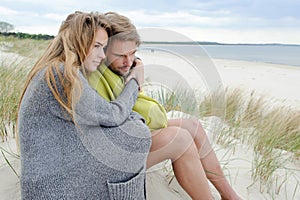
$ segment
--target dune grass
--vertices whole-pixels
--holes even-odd
[[[6,140],[9,131],[14,138],[16,133],[15,131],[18,102],[19,102],[21,92],[30,68],[34,63],[38,57],[41,53],[41,50],[45,49],[46,45],[48,45],[49,41],[38,41],[30,39],[26,39],[22,40],[12,37],[6,37],[0,36],[0,47],[3,53],[1,56],[0,67],[0,92],[1,96],[0,103],[0,135],[2,141]]]
[[[272,188],[276,188],[275,194],[279,193],[287,179],[289,178],[287,174],[278,174],[277,171],[287,170],[291,171],[297,169],[289,169],[286,167],[287,163],[295,163],[299,162],[300,156],[300,109],[296,110],[286,104],[255,93],[255,91],[246,91],[240,88],[227,88],[214,91],[204,96],[203,100],[196,104],[192,104],[186,99],[192,99],[191,96],[187,96],[185,92],[160,90],[155,92],[152,91],[151,96],[159,100],[168,111],[175,110],[194,115],[196,112],[191,110],[196,108],[200,110],[198,118],[204,118],[212,116],[216,116],[222,120],[224,125],[220,133],[216,134],[215,141],[220,145],[226,148],[235,148],[235,144],[245,144],[248,148],[252,148],[255,154],[254,157],[252,171],[252,177],[254,182],[258,181],[261,186],[261,192],[266,191],[272,194]],[[185,112],[183,108],[192,112]],[[299,182],[294,188],[298,188]]]
[[[278,184],[278,175],[276,171],[284,169],[288,162],[299,162],[300,144],[300,123],[299,121],[300,109],[297,110],[285,104],[257,94],[253,91],[248,92],[237,88],[226,88],[225,93],[219,91],[209,96],[200,104],[199,109],[204,111],[200,112],[202,117],[215,115],[221,118],[227,126],[217,138],[217,142],[225,146],[231,146],[236,140],[254,149],[255,154],[253,162],[252,176],[254,181],[259,181],[264,189],[270,190],[274,184]],[[210,107],[212,99],[225,96],[225,101],[224,106],[225,110],[224,114],[220,115],[220,111]],[[284,180],[280,183],[283,184]]]
[[[2,141],[4,140],[8,133],[8,129],[11,125],[14,129],[16,122],[16,115],[18,103],[22,86],[25,80],[24,78],[25,78],[27,72],[23,69],[13,68],[6,68],[0,67],[0,91],[1,89],[0,95],[1,93],[0,106],[1,112],[0,117],[1,115],[0,122],[0,132]],[[12,133],[15,134],[15,132]]]
[[[33,59],[33,61],[39,57],[43,52],[50,42],[50,40],[44,40],[24,39],[19,39],[15,37],[9,36],[10,37],[4,36],[0,36],[0,46],[5,49],[6,52],[12,52],[24,57],[31,58]]]

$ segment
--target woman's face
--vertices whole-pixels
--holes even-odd
[[[104,58],[105,58],[104,49],[107,45],[108,37],[107,33],[103,28],[99,28],[95,36],[95,40],[94,44],[92,44],[90,48],[87,56],[83,63],[83,64],[87,71],[92,72],[96,70],[97,70],[97,68],[101,63]]]

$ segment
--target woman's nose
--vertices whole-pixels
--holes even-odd
[[[106,57],[105,54],[104,50],[102,49],[101,49],[98,56],[103,59]]]

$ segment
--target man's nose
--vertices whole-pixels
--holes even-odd
[[[123,64],[128,67],[129,67],[133,64],[133,60],[129,57],[131,56],[124,56],[124,63]]]

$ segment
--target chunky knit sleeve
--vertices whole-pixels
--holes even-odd
[[[122,124],[129,116],[136,101],[138,93],[138,86],[136,81],[132,80],[127,83],[123,91],[119,97],[115,101],[108,102],[103,98],[89,85],[87,80],[86,80],[81,73],[80,75],[82,83],[82,92],[78,103],[76,104],[74,118],[76,123],[84,125],[90,125],[110,127],[118,126]]]

